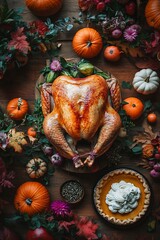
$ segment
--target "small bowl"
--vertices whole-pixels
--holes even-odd
[[[80,183],[79,181],[75,180],[69,180],[65,182],[64,182],[61,187],[60,189],[60,193],[61,195],[64,200],[65,201],[70,204],[76,204],[78,203],[83,199],[84,195],[84,188]]]

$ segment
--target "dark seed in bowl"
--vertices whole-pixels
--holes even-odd
[[[61,190],[61,194],[65,201],[67,201],[69,203],[74,203],[78,202],[83,198],[84,194],[84,190],[82,186],[79,182],[74,180],[71,180],[66,182],[62,185]]]

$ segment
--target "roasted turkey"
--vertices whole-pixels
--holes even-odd
[[[58,152],[59,154],[68,159],[72,159],[75,169],[85,165],[92,166],[95,158],[101,155],[109,149],[117,136],[118,133],[121,126],[121,120],[117,111],[120,105],[120,89],[117,80],[114,78],[105,79],[99,75],[92,75],[84,78],[75,78],[68,76],[60,76],[54,80],[53,84],[44,83],[41,90],[41,94],[42,108],[44,116],[43,128],[46,136]]]

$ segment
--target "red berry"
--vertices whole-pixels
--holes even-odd
[[[122,35],[122,31],[120,29],[116,29],[112,31],[112,37],[116,39],[119,39]]]
[[[105,9],[105,3],[103,2],[99,2],[96,7],[97,11],[101,12],[102,11]]]
[[[157,159],[160,159],[160,154],[158,153],[156,153],[154,157]]]
[[[157,151],[158,149],[158,153],[160,153],[160,147],[158,147]]]
[[[125,7],[126,13],[131,16],[133,16],[135,14],[136,10],[136,6],[135,2],[131,1],[129,2],[125,5]]]

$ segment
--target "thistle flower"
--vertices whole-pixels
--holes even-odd
[[[0,148],[4,150],[5,150],[9,142],[9,140],[6,133],[2,132],[0,132]]]
[[[60,64],[59,60],[53,60],[51,64],[50,65],[51,70],[55,71],[56,72],[57,71],[61,71],[62,69],[61,62]]]
[[[54,215],[59,218],[59,217],[62,218],[60,217],[64,218],[68,216],[70,214],[71,210],[69,204],[65,202],[60,200],[57,200],[52,202],[50,208],[51,206],[51,210],[52,210]]]
[[[124,34],[124,38],[129,42],[133,42],[136,38],[138,34],[136,29],[131,27],[127,27],[129,28],[125,29]]]
[[[63,158],[57,153],[55,154],[53,154],[50,159],[52,164],[55,166],[61,166],[63,162]]]

